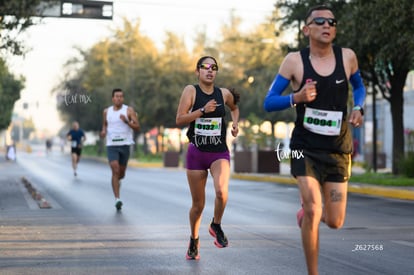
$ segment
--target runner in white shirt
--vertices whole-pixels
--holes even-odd
[[[124,104],[124,97],[122,89],[117,88],[112,91],[112,99],[113,105],[105,109],[103,113],[103,125],[101,133],[101,137],[106,137],[107,153],[108,160],[112,171],[112,180],[111,178],[112,187],[115,198],[115,207],[119,210],[121,209],[123,204],[120,198],[120,180],[124,178],[127,165],[129,159],[130,145],[134,144],[133,135],[133,131],[139,131],[140,127],[137,115],[133,108]]]

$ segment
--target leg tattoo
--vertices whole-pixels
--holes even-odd
[[[342,197],[342,193],[337,191],[337,190],[334,189],[330,191],[330,196],[331,202],[338,202],[342,201],[343,195]]]

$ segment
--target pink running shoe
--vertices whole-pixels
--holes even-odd
[[[212,237],[215,238],[214,243],[218,248],[223,248],[228,246],[228,240],[221,228],[221,225],[219,224],[215,224],[214,222],[214,218],[213,218],[209,228],[209,232]]]

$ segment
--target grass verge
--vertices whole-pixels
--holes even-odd
[[[377,173],[367,172],[367,173],[352,175],[350,179],[350,182],[361,183],[372,184],[384,186],[413,186],[414,188],[414,178],[410,178],[402,176],[397,176],[390,173]]]

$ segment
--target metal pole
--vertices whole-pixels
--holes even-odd
[[[376,172],[377,172],[377,125],[376,106],[376,90],[374,86],[373,91],[372,109],[373,129],[373,151],[372,155],[373,171]]]

